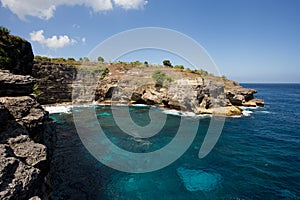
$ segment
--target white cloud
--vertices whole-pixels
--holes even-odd
[[[84,36],[81,40],[83,44],[84,43],[85,45],[86,41],[86,38]]]
[[[83,5],[90,8],[95,12],[105,11],[112,10],[114,6],[118,6],[127,9],[138,9],[143,7],[147,2],[146,0],[42,0],[44,1],[38,0],[1,0],[2,6],[9,9],[14,13],[21,19],[25,20],[25,16],[32,16],[37,17],[41,19],[47,20],[53,17],[55,12],[56,8],[62,5],[72,6],[77,5]]]
[[[55,35],[49,38],[45,38],[43,29],[38,31],[34,31],[30,33],[30,38],[32,41],[40,43],[41,45],[45,45],[49,48],[55,49],[64,47],[70,45],[75,44],[77,41],[74,39],[70,38],[66,35],[62,35],[58,36]]]
[[[129,9],[136,9],[143,8],[147,3],[147,1],[143,0],[113,0],[116,5],[128,10]]]

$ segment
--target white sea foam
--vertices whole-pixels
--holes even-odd
[[[243,110],[242,114],[245,116],[249,116],[254,112],[247,110]]]
[[[272,112],[268,111],[256,111],[259,113],[270,114]]]
[[[251,107],[239,106],[241,109],[246,110],[255,110],[260,108],[262,108],[258,106],[254,107]]]
[[[133,104],[133,106],[138,107],[149,107],[149,105],[143,104]]]
[[[70,105],[59,105],[55,106],[43,106],[45,110],[49,112],[50,114],[59,113],[70,113],[72,108],[72,106]]]
[[[212,114],[200,114],[195,117],[197,118],[204,119],[208,118],[212,118]]]
[[[166,114],[180,116],[182,115],[182,113],[176,110],[164,109],[161,111]]]
[[[233,118],[241,118],[243,116],[239,115],[234,115],[229,117]]]
[[[182,116],[189,117],[196,117],[197,115],[195,113],[191,112],[182,112]]]

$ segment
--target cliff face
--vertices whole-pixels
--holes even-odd
[[[32,50],[31,44],[27,41],[17,36],[13,36],[8,34],[9,33],[4,33],[0,31],[0,69],[8,70],[13,73],[15,74],[24,75],[31,75],[32,71],[33,61],[34,56]]]
[[[49,160],[54,142],[55,138],[55,125],[50,119],[47,113],[36,100],[35,97],[30,95],[32,88],[32,84],[28,84],[32,78],[13,75],[4,71],[0,71],[1,75],[9,79],[12,86],[7,82],[9,88],[14,87],[15,92],[13,97],[7,96],[12,91],[5,92],[3,87],[0,97],[0,184],[0,199],[27,199],[37,195],[42,196],[46,189],[44,182],[44,178],[47,174],[49,170]],[[16,83],[21,79],[26,80],[26,84],[18,88]]]
[[[87,73],[87,69],[91,66],[82,66],[86,70],[77,70],[71,66],[38,61],[34,64],[33,71],[33,76],[38,79],[39,88],[43,93],[40,98],[41,102],[46,104],[66,102],[72,101],[72,90],[75,91],[73,94],[75,98],[79,96],[82,98],[75,99],[79,102],[91,102],[91,95],[95,94],[94,100],[100,103],[107,102],[141,103],[152,105],[160,105],[169,108],[195,112],[201,114],[223,114],[230,115],[241,114],[241,109],[234,106],[263,106],[263,101],[254,98],[255,90],[242,87],[236,82],[209,75],[201,75],[193,73],[189,73],[169,68],[142,66],[136,67],[129,64],[120,63],[105,65],[108,69],[110,73],[102,76],[103,71]],[[165,81],[163,85],[157,85],[152,77],[153,72],[157,70],[163,71],[169,77],[170,81]],[[96,91],[92,91],[92,82],[97,83]]]
[[[53,145],[55,141],[55,125],[46,112],[37,101],[35,96],[32,93],[36,80],[29,75],[32,73],[33,55],[30,43],[19,37],[9,35],[9,33],[1,27],[0,32],[0,199],[28,199],[32,197],[39,199],[37,196],[44,197],[48,191],[48,187],[45,182],[45,178],[49,172],[50,160],[53,150]]]
[[[48,62],[36,61],[33,66],[32,74],[38,81],[38,90],[42,92],[39,98],[40,103],[45,104],[52,104],[66,102],[72,102],[72,86],[74,78],[76,75],[76,69],[72,66],[67,66],[63,64],[56,64]]]

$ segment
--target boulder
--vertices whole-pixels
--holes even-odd
[[[48,113],[42,107],[33,97],[27,96],[22,96],[20,97],[0,97],[0,102],[8,111],[10,115],[14,120],[10,123],[15,123],[12,127],[22,126],[20,127],[18,128],[24,128],[29,132],[29,136],[37,141],[42,141],[43,139],[42,140],[43,135],[40,134],[44,131],[44,127],[43,123],[50,120]],[[16,127],[14,130],[17,129]],[[15,122],[17,121],[18,123]]]
[[[258,92],[257,91],[252,89],[246,88],[244,88],[238,85],[233,85],[235,86],[232,86],[225,91],[226,97],[230,102],[232,105],[241,106],[242,104],[251,100],[254,99],[254,94]]]
[[[229,97],[229,101],[230,101],[232,105],[240,106],[244,103],[242,102],[245,102],[245,97],[243,95],[239,94],[235,95],[231,97]]]
[[[242,112],[243,110],[237,106],[228,106],[230,107],[226,107],[226,116],[229,116],[242,115]]]

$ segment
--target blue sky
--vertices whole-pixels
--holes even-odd
[[[153,27],[169,28],[180,32],[192,38],[204,47],[218,66],[221,73],[232,79],[242,82],[300,82],[300,1],[296,0],[193,0],[186,1],[178,0],[91,0],[75,0],[71,1],[63,0],[46,0],[42,1],[30,0],[0,0],[1,4],[0,13],[0,25],[7,27],[11,30],[12,34],[18,35],[32,42],[35,55],[45,55],[55,57],[73,57],[77,58],[87,56],[91,50],[101,42],[113,35],[132,28]],[[141,54],[137,54],[136,60],[147,60],[154,63],[161,63],[162,56],[152,56],[145,58]],[[183,64],[177,59],[174,64]]]

